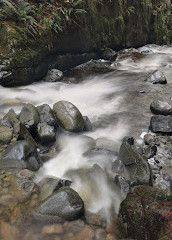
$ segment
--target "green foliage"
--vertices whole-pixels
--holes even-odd
[[[87,12],[80,7],[83,1],[84,0],[70,0],[60,1],[52,0],[47,2],[43,0],[39,2],[34,2],[30,3],[26,0],[11,0],[0,0],[0,7],[2,6],[0,13],[0,21],[7,20],[15,21],[17,24],[19,26],[26,30],[26,32],[33,36],[44,34],[44,33],[49,31],[53,31],[57,33],[65,30],[69,26],[73,24],[79,24],[79,15]]]

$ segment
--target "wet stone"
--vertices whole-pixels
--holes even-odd
[[[69,221],[77,219],[83,215],[84,213],[84,204],[78,193],[69,187],[62,187],[43,201],[35,210],[34,214],[36,218],[41,220],[41,218],[46,217],[43,219],[49,219],[49,221],[53,221],[62,222],[66,220]]]
[[[172,133],[172,116],[166,116],[159,115],[155,116],[152,116],[150,122],[150,129],[155,133]]]
[[[82,115],[75,105],[74,107],[74,105],[72,103],[65,101],[59,101],[53,105],[53,108],[57,122],[64,130],[74,132],[79,132],[83,131],[84,127],[84,121]]]
[[[147,81],[153,84],[159,84],[157,83],[162,84],[166,84],[167,82],[165,75],[160,71],[157,70],[155,71],[151,74],[150,74],[146,80]]]
[[[168,102],[158,101],[153,101],[150,106],[151,111],[155,114],[166,115],[172,115],[172,106],[167,103]]]

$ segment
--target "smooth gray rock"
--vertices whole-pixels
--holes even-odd
[[[124,164],[128,172],[130,179],[131,186],[137,186],[135,185],[145,184],[149,185],[151,182],[151,170],[149,164],[145,158],[138,153],[134,146],[131,147],[128,143],[124,142],[126,143],[122,143],[119,153],[119,158]]]
[[[25,105],[22,109],[19,115],[19,119],[22,124],[25,125],[26,128],[31,129],[35,129],[38,124],[40,120],[38,111],[37,110],[35,106],[31,104],[29,104],[29,103]]]
[[[51,109],[49,105],[48,104],[44,104],[36,107],[38,111],[40,118],[40,123],[46,123],[51,126],[55,126],[56,124],[55,118]]]
[[[167,82],[165,75],[160,71],[157,70],[155,71],[151,74],[150,74],[146,80],[147,81],[153,84],[159,84],[157,83],[162,84],[166,84]]]
[[[13,136],[13,130],[11,128],[3,126],[1,126],[0,129],[0,142],[8,144],[6,143],[8,143],[12,140]]]
[[[53,194],[47,198],[36,208],[35,213],[36,216],[41,218],[48,217],[47,219],[51,220],[51,218],[56,217],[55,219],[58,221],[69,221],[77,219],[81,217],[84,213],[84,203],[76,191],[69,187],[62,187]]]
[[[64,129],[68,131],[75,132],[79,132],[83,131],[84,127],[84,121],[82,115],[75,105],[74,107],[72,103],[65,101],[59,101],[53,105],[53,109],[56,117],[57,123]]]
[[[172,133],[172,116],[166,116],[159,115],[155,116],[152,116],[150,122],[150,129],[153,131],[151,132],[160,133]]]
[[[37,127],[37,131],[38,137],[41,143],[43,143],[43,144],[52,142],[56,140],[56,136],[54,127],[52,126],[50,126],[46,123],[39,123]]]
[[[55,82],[60,81],[63,77],[63,72],[57,69],[52,69],[48,71],[46,77],[45,75],[44,81],[49,82]]]
[[[153,101],[150,106],[151,111],[155,114],[166,115],[172,115],[172,106],[167,103],[168,102],[158,101]]]
[[[28,142],[24,140],[21,140],[9,145],[6,150],[0,161],[0,167],[1,169],[12,168],[22,169],[27,168],[33,171],[34,171],[38,170],[41,165],[41,160],[39,155],[34,147]]]

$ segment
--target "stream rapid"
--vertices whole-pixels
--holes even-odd
[[[51,176],[71,180],[73,189],[77,191],[85,203],[86,209],[94,213],[98,212],[103,209],[108,220],[112,205],[116,213],[118,213],[121,201],[125,198],[125,194],[121,193],[117,187],[112,182],[109,176],[113,176],[112,168],[112,164],[117,159],[116,154],[119,150],[123,137],[128,136],[134,136],[138,145],[143,141],[141,137],[143,132],[148,132],[149,122],[152,115],[150,111],[150,105],[153,100],[162,100],[172,104],[172,98],[171,94],[172,84],[172,46],[147,45],[136,50],[129,49],[120,52],[116,60],[112,65],[113,71],[105,74],[90,75],[81,80],[77,79],[78,83],[74,83],[70,77],[67,82],[56,82],[52,83],[44,82],[35,83],[27,86],[12,88],[8,88],[0,87],[0,95],[1,99],[0,108],[0,113],[2,117],[12,107],[18,114],[25,103],[30,103],[36,106],[46,103],[52,107],[54,103],[63,100],[71,102],[79,109],[83,116],[87,116],[91,121],[93,128],[92,132],[74,133],[69,133],[62,131],[57,132],[56,141],[57,151],[50,160],[46,162],[36,175],[37,182],[47,176]],[[148,74],[155,70],[159,70],[163,72],[167,79],[167,85],[154,85],[146,82],[145,80]],[[149,49],[149,54],[144,54],[136,56],[131,55],[132,51],[141,52]],[[91,149],[101,149],[99,154],[90,153]],[[101,167],[102,171],[97,166]]]

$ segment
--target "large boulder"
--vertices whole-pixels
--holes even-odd
[[[55,118],[51,109],[49,105],[48,104],[44,104],[36,107],[40,117],[40,123],[46,123],[51,126],[55,126],[56,124]]]
[[[65,101],[59,101],[53,105],[53,108],[57,122],[62,128],[68,131],[75,132],[80,132],[84,130],[84,121],[82,115],[75,105],[74,107],[74,105],[72,103]]]
[[[76,191],[69,187],[62,187],[43,201],[36,209],[34,214],[36,218],[39,218],[40,220],[49,219],[49,221],[61,221],[59,222],[75,220],[80,217],[84,214],[84,203]]]
[[[60,81],[63,77],[63,72],[57,69],[52,69],[48,71],[46,77],[45,75],[44,81],[49,82],[55,82]]]
[[[168,102],[158,101],[153,101],[150,106],[151,111],[155,114],[166,115],[172,115],[172,106],[167,103]]]
[[[151,132],[158,133],[172,133],[172,116],[166,116],[158,115],[156,116],[152,116],[150,122],[150,129],[153,131]]]
[[[56,136],[54,127],[49,125],[46,123],[39,123],[37,127],[37,131],[38,137],[41,143],[45,144],[46,143],[50,143],[56,140]]]
[[[36,148],[29,142],[25,140],[21,140],[9,145],[6,150],[4,154],[0,160],[0,169],[12,169],[10,168],[22,169],[27,168],[34,171],[38,170],[41,165],[41,160],[39,155],[37,152]]]
[[[147,159],[140,155],[137,150],[134,146],[131,147],[127,142],[123,142],[120,148],[119,154],[119,158],[124,164],[127,170],[129,175],[130,181],[131,186],[134,186],[142,184],[147,184],[147,185],[151,184],[151,170],[148,162]]]
[[[162,84],[166,84],[167,82],[165,75],[160,71],[157,70],[155,71],[154,72],[150,74],[146,80],[146,81],[151,83],[154,84],[159,84],[157,83]]]
[[[39,122],[40,121],[39,114],[35,106],[31,104],[30,105],[29,103],[25,105],[22,109],[19,115],[19,119],[22,124],[26,126],[26,128],[31,129],[35,129]]]
[[[3,126],[1,126],[0,129],[0,142],[8,144],[6,143],[8,143],[12,140],[13,136],[13,130],[11,128]]]
[[[126,225],[128,234],[128,238],[140,240],[146,239],[153,240],[171,239],[171,211],[172,195],[170,192],[153,188],[149,186],[139,186],[134,189],[134,193],[128,193],[126,199],[122,202],[120,211],[120,215],[123,221]]]

